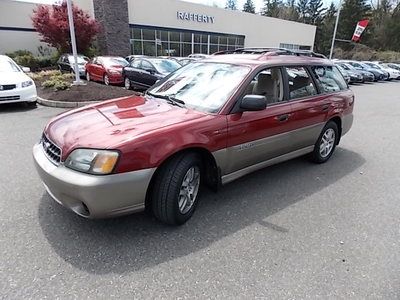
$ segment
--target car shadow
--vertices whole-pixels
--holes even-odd
[[[1,103],[0,101],[0,114],[5,113],[11,113],[20,112],[29,111],[33,110],[37,108],[37,105],[25,103],[24,102],[12,103]]]
[[[273,224],[264,219],[320,191],[356,170],[366,162],[360,154],[338,147],[336,152],[329,162],[319,165],[313,164],[303,157],[267,168],[251,174],[225,186],[217,193],[206,190],[202,194],[195,214],[187,223],[179,227],[166,226],[153,218],[143,213],[119,218],[102,220],[90,220],[84,219],[63,208],[44,193],[38,209],[39,222],[45,237],[58,255],[73,266],[87,272],[98,274],[131,272],[161,264],[203,249],[225,237],[256,223],[283,234],[289,231],[284,224]]]

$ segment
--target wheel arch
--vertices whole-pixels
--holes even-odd
[[[207,149],[203,147],[196,146],[194,147],[190,147],[178,150],[167,157],[160,163],[153,175],[148,186],[146,193],[145,206],[147,211],[151,206],[151,201],[150,197],[151,195],[151,191],[154,185],[155,179],[158,175],[163,166],[164,166],[170,161],[177,156],[186,154],[187,153],[196,153],[200,156],[203,163],[203,167],[202,172],[205,179],[205,184],[210,188],[215,191],[218,189],[221,184],[221,179],[220,172],[215,159],[211,152]]]
[[[338,129],[338,135],[337,144],[339,144],[342,134],[342,120],[340,116],[337,115],[332,117],[328,120],[328,122],[332,121],[333,122],[337,125]]]

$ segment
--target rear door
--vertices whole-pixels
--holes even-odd
[[[264,70],[258,73],[247,87],[245,92],[242,97],[247,94],[265,95],[268,103],[266,109],[261,111],[255,111],[239,112],[228,115],[228,136],[226,165],[222,171],[223,175],[231,173],[276,157],[289,152],[292,111],[290,102],[286,98],[284,94],[283,77],[282,69],[278,67]]]
[[[301,67],[301,72],[293,78],[293,72],[300,69],[300,67],[286,68],[288,75],[289,89],[303,88],[303,95],[290,91],[290,100],[292,104],[293,117],[292,121],[295,129],[292,135],[292,146],[297,149],[309,147],[312,148],[317,140],[330,115],[334,114],[340,111],[344,100],[347,96],[342,91],[347,89],[347,85],[339,71],[336,67],[328,66],[313,66],[309,68]],[[302,79],[304,87],[294,85]],[[296,77],[301,75],[301,79]]]

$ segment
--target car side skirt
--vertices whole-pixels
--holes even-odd
[[[312,145],[283,155],[255,164],[229,174],[222,176],[221,180],[222,184],[226,184],[248,174],[266,167],[286,161],[295,158],[312,152],[314,148],[314,145]]]

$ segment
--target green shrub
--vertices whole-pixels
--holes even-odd
[[[52,88],[56,91],[63,90],[70,88],[71,84],[70,82],[66,81],[61,78],[57,77],[51,77],[51,78],[47,80],[42,83],[42,87],[47,88]]]
[[[32,71],[36,71],[39,69],[44,68],[55,67],[57,62],[58,56],[44,57],[37,57],[33,55],[30,51],[24,50],[18,50],[16,51],[11,53],[7,53],[6,55],[12,58],[19,65],[25,67],[29,67]]]

